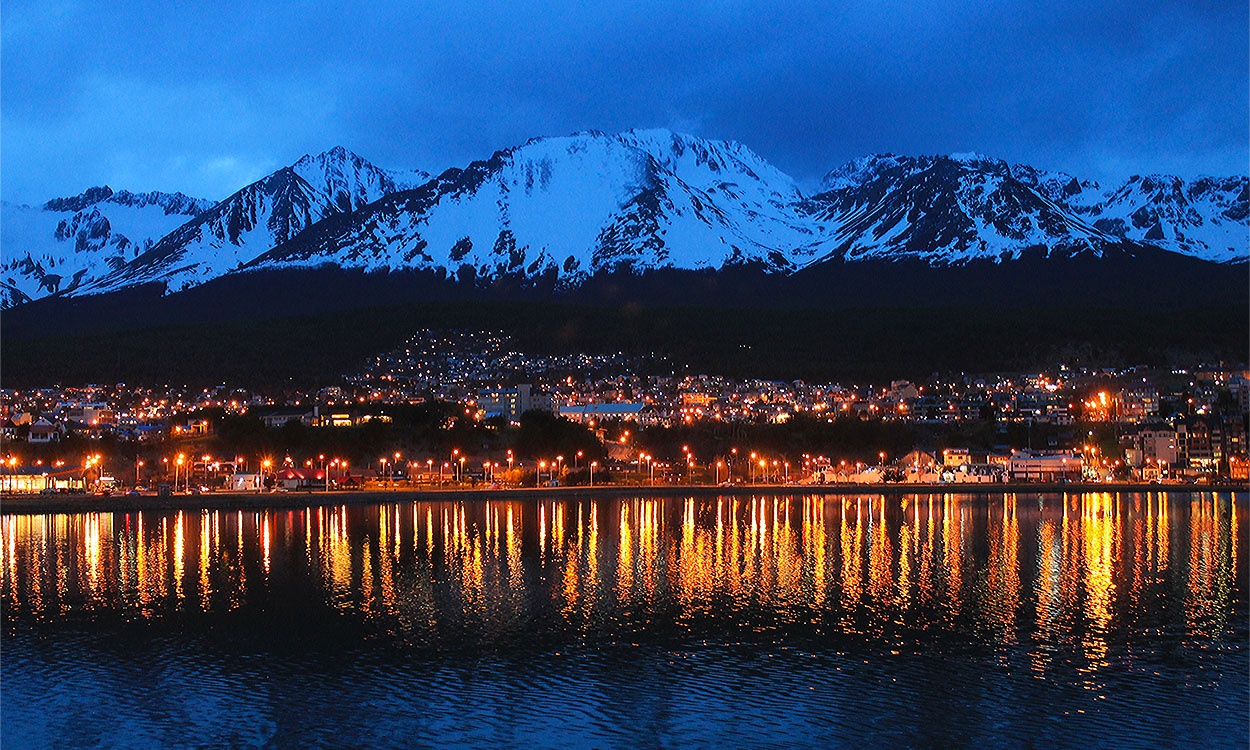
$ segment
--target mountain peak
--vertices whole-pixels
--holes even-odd
[[[890,153],[872,154],[854,159],[828,172],[821,180],[821,192],[832,191],[864,184],[875,179],[884,171],[901,166],[913,161],[913,157],[898,157]]]
[[[950,160],[971,165],[976,165],[984,163],[997,163],[998,160],[992,159],[983,154],[976,152],[956,152],[947,156]]]
[[[357,164],[363,162],[368,163],[364,159],[342,145],[336,145],[330,149],[316,154],[306,154],[290,166],[298,170],[316,165],[333,164]]]
[[[108,185],[89,188],[79,195],[53,199],[45,203],[43,209],[51,211],[80,211],[87,207],[108,199],[113,196],[114,192]]]

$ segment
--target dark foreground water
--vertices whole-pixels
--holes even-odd
[[[3,635],[0,652],[0,743],[3,747],[312,746],[788,747],[891,746],[1248,747],[1250,722],[1245,495],[1144,493],[1067,495],[792,497],[411,503],[298,511],[104,513],[2,517]]]

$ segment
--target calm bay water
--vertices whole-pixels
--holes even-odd
[[[848,747],[877,742],[914,746],[1250,746],[1250,613],[1247,606],[1247,497],[1225,493],[1068,494],[1062,495],[771,496],[726,498],[405,503],[286,511],[101,513],[0,517],[4,631],[0,652],[0,742],[9,747],[129,746]]]

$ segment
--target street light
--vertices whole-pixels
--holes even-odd
[[[719,486],[720,482],[719,477],[719,471],[723,465],[722,461],[718,459],[715,463],[715,483]]]
[[[536,486],[541,486],[541,475],[542,471],[546,468],[547,464],[545,460],[539,462],[538,469],[536,476]]]
[[[653,459],[654,457],[648,454],[642,454],[640,457],[641,460],[645,460],[648,466],[650,478],[648,483],[653,486],[654,484],[654,463]]]
[[[590,475],[589,486],[593,488],[594,472],[595,469],[598,465],[597,461],[592,461],[589,465],[590,471]]]
[[[575,455],[575,471],[577,471],[579,467],[580,458],[584,456],[584,452],[579,450]]]

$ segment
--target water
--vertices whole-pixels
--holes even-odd
[[[730,498],[408,503],[285,511],[100,513],[0,518],[3,615],[0,734],[4,747],[248,746],[859,747],[871,742],[911,746],[1246,747],[1250,742],[1245,494],[1091,494],[1061,495],[767,496]]]

